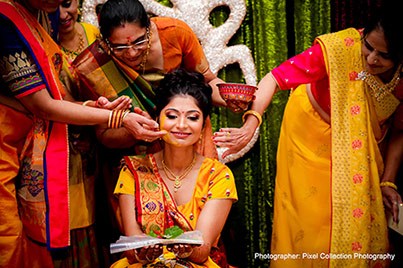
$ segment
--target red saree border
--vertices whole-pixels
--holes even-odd
[[[162,205],[164,206],[163,211],[164,215],[163,217],[164,221],[162,225],[158,224],[161,230],[165,230],[166,228],[171,227],[176,224],[180,224],[177,226],[186,231],[193,230],[189,222],[185,216],[179,211],[167,187],[160,176],[156,169],[155,160],[153,155],[148,155],[144,157],[150,162],[151,166],[147,166],[152,170],[151,176],[155,176],[161,187],[162,195],[163,200],[160,200]],[[142,166],[136,167],[133,163],[133,161],[129,155],[124,157],[126,164],[135,178],[135,186],[136,186],[134,195],[136,204],[136,214],[137,222],[141,225],[139,226],[144,226],[144,221],[140,214],[137,208],[142,208],[144,205],[141,200],[140,195],[141,191],[140,184],[141,186],[140,178],[137,173],[137,169]],[[170,224],[168,221],[169,216],[173,218],[174,222]],[[164,193],[168,194],[169,198],[166,197]]]

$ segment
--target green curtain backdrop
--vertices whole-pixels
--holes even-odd
[[[230,264],[239,267],[269,267],[269,260],[254,259],[254,253],[270,253],[271,227],[273,212],[274,187],[276,168],[276,152],[283,111],[288,98],[289,91],[277,93],[263,117],[260,137],[254,148],[241,159],[228,164],[235,176],[239,196],[239,200],[233,207],[222,235]],[[291,56],[309,47],[316,36],[330,31],[330,0],[246,0],[247,13],[241,26],[227,45],[244,44],[251,50],[256,66],[258,82],[267,73]],[[211,117],[214,131],[222,127],[238,127],[242,125],[241,115],[233,113],[227,109],[214,107]],[[237,64],[228,66],[219,72],[219,77],[228,82],[244,82],[243,76]],[[229,8],[222,6],[214,9],[210,15],[211,24],[218,27],[228,18]],[[166,0],[156,0],[162,4],[172,7],[171,1]]]

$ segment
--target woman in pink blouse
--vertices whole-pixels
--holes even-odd
[[[278,148],[272,243],[271,254],[291,254],[287,260],[280,258],[271,261],[271,267],[324,267],[336,265],[350,267],[385,266],[387,261],[356,257],[360,254],[388,253],[387,229],[383,205],[393,213],[393,218],[397,222],[398,208],[402,201],[394,182],[402,157],[403,144],[402,125],[403,114],[401,102],[403,97],[402,68],[403,45],[400,37],[403,33],[396,10],[401,10],[395,4],[392,8],[385,6],[374,20],[370,22],[363,32],[352,28],[318,37],[311,48],[275,68],[260,81],[251,110],[263,114],[276,91],[289,89],[293,91],[285,110]],[[238,132],[243,134],[241,138],[234,135],[227,137],[218,133],[216,137],[217,145],[230,147],[230,153],[242,148],[244,139],[247,143],[259,122],[258,116],[248,116],[245,125]],[[231,145],[235,137],[237,145]]]

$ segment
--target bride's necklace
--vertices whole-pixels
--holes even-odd
[[[182,183],[182,179],[186,177],[192,169],[195,164],[196,160],[196,152],[194,152],[193,160],[192,161],[188,167],[186,167],[186,168],[182,174],[178,175],[174,174],[166,165],[163,157],[161,161],[163,169],[166,175],[169,180],[174,181],[174,191],[177,192],[177,190],[181,187]]]
[[[397,68],[397,69],[392,79],[389,83],[385,84],[376,76],[371,74],[366,71],[361,71],[358,75],[358,79],[365,81],[370,88],[372,94],[375,98],[378,101],[382,100],[385,95],[392,92],[398,84],[400,80],[400,74],[402,65],[400,64]]]

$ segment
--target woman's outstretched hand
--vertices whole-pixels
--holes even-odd
[[[398,192],[394,189],[390,187],[381,187],[383,202],[387,209],[391,212],[393,216],[393,220],[398,223],[399,211],[399,206],[402,206],[402,199]]]
[[[173,252],[177,258],[187,258],[192,254],[194,245],[184,244],[177,244],[173,245],[169,245],[167,246],[167,250]]]
[[[247,145],[252,138],[255,130],[255,128],[247,127],[244,126],[240,128],[220,128],[219,132],[215,132],[213,137],[213,141],[216,146],[225,147],[229,149],[223,153],[222,157],[223,159],[227,156],[238,152]]]
[[[126,252],[125,255],[127,258],[130,264],[136,263],[138,262],[144,265],[152,262],[162,254],[163,254],[163,247],[164,246],[156,244],[158,245],[154,245],[137,249],[131,250]]]
[[[123,122],[123,126],[132,134],[135,139],[139,140],[143,140],[147,142],[151,142],[159,138],[163,137],[163,136],[168,133],[164,130],[159,132],[159,127],[158,123],[142,115],[132,112],[127,114],[124,118]]]
[[[118,98],[111,102],[105,97],[102,96],[97,99],[95,107],[100,108],[111,110],[126,110],[131,108],[132,106],[131,104],[132,100],[127,96],[122,96]]]

